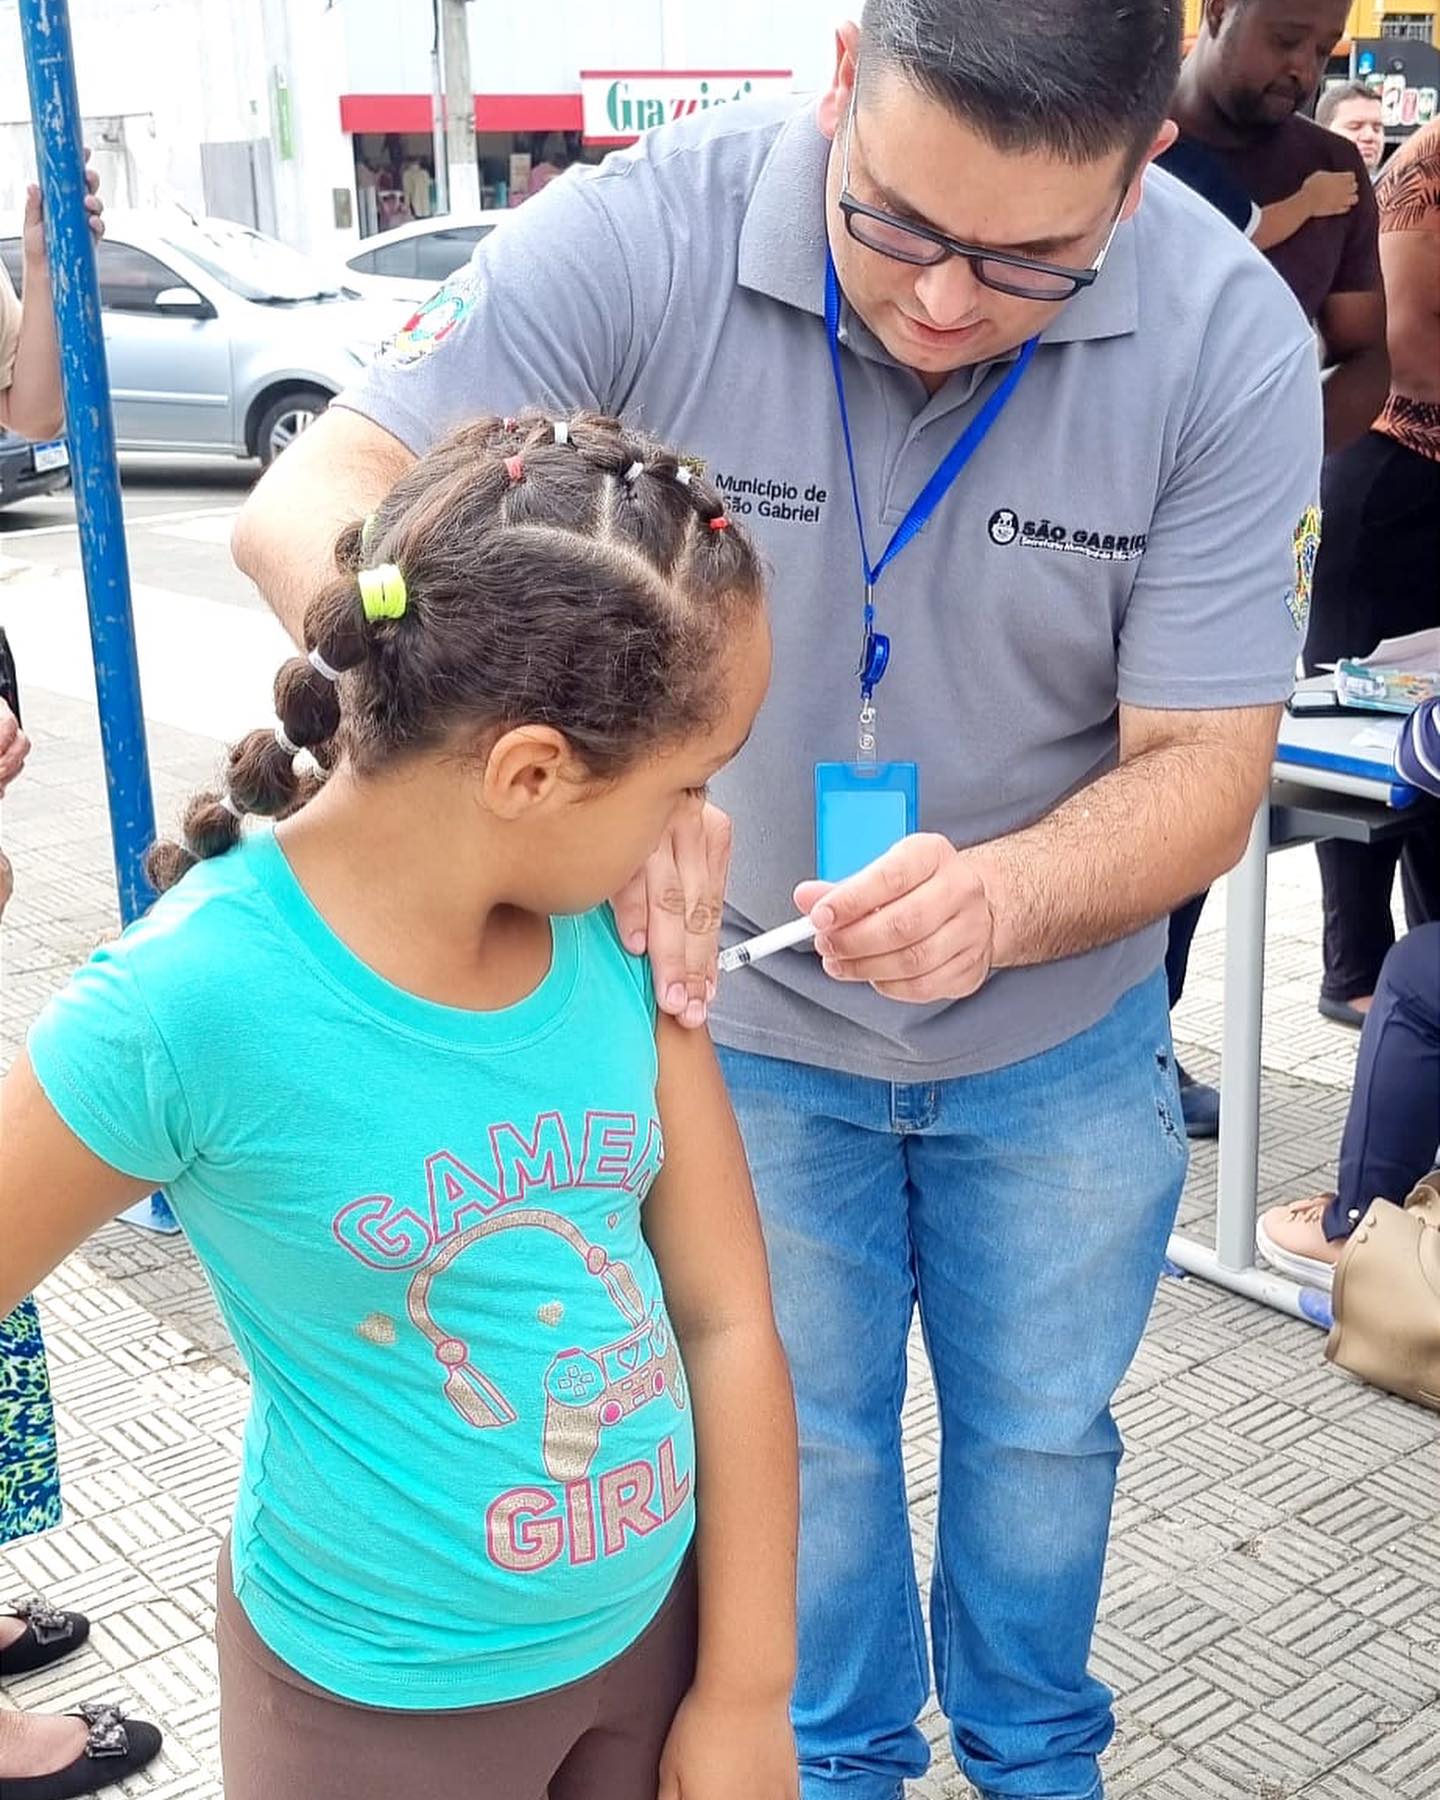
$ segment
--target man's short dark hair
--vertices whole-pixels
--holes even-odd
[[[1322,93],[1316,107],[1315,118],[1320,125],[1329,128],[1337,112],[1342,105],[1353,100],[1361,100],[1371,103],[1380,104],[1381,93],[1360,80],[1329,85]]]
[[[1092,161],[1124,148],[1139,156],[1166,115],[1179,72],[1183,9],[1179,0],[995,0],[866,0],[862,18],[861,66],[894,68],[1004,151],[1046,151],[1073,163]]]

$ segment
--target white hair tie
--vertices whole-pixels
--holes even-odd
[[[341,673],[331,667],[317,648],[310,651],[307,658],[308,663],[323,679],[332,684],[338,684],[341,678]]]
[[[626,472],[623,479],[628,484],[634,484],[645,471],[645,463],[641,460],[636,460]]]
[[[688,465],[680,464],[675,471],[675,480],[683,487],[690,488],[693,478],[693,472]]]
[[[556,445],[568,445],[570,441],[570,428],[568,422],[563,421],[555,421],[553,425],[554,441]]]
[[[274,735],[277,745],[288,755],[292,758],[299,755],[301,747],[291,741],[282,723],[277,723],[274,730]]]
[[[242,822],[245,816],[244,812],[236,803],[228,792],[220,796],[219,804],[237,823]]]

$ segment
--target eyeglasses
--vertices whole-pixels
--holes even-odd
[[[851,154],[857,101],[852,97],[844,136],[840,206],[849,235],[861,245],[891,259],[914,266],[935,267],[954,256],[965,259],[977,280],[986,287],[1015,297],[1050,302],[1065,301],[1097,280],[1121,220],[1119,208],[1099,254],[1087,269],[1075,269],[955,240],[929,227],[906,221],[856,199],[851,190]]]

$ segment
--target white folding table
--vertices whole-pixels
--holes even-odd
[[[1408,832],[1432,805],[1395,781],[1392,751],[1402,723],[1395,717],[1349,713],[1297,718],[1287,713],[1282,725],[1269,799],[1256,816],[1244,858],[1227,879],[1220,1129],[1214,1249],[1181,1232],[1171,1237],[1168,1258],[1181,1269],[1326,1328],[1330,1323],[1329,1296],[1257,1265],[1255,1249],[1258,1182],[1265,937],[1268,855],[1281,848],[1333,839],[1375,844]]]

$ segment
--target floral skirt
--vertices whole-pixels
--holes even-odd
[[[59,1525],[61,1513],[58,1461],[49,1379],[38,1314],[33,1299],[26,1299],[7,1317],[0,1320],[0,1544]]]

